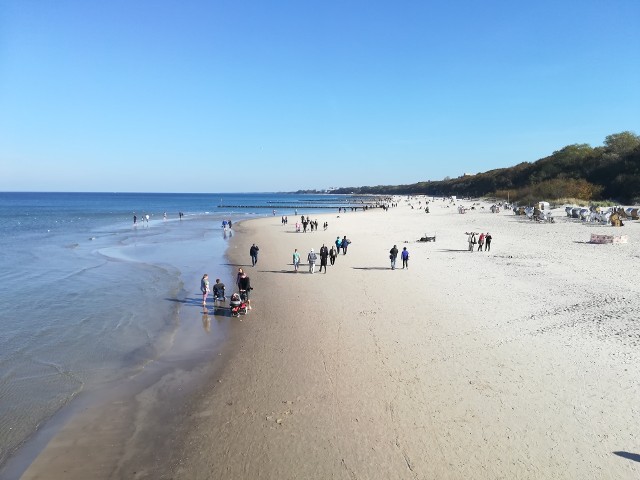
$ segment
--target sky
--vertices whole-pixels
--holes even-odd
[[[575,142],[601,146],[606,136],[628,130],[640,135],[640,2],[636,0],[557,0],[359,1],[130,0],[88,1],[0,0],[0,191],[237,192],[261,192],[357,186],[407,184],[512,166],[524,161],[534,161]]]

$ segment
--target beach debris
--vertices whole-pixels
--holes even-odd
[[[436,236],[435,232],[433,236],[429,236],[425,233],[426,234],[417,241],[420,242],[435,242],[436,240]]]
[[[621,244],[628,243],[628,235],[611,235],[591,234],[590,243],[595,244]]]
[[[282,418],[278,418],[276,421],[276,423],[280,425],[281,423],[282,425],[283,420]]]

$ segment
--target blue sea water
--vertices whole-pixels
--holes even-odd
[[[203,270],[211,265],[224,265],[224,253],[229,234],[220,229],[223,218],[237,221],[257,216],[302,214],[319,211],[313,207],[337,208],[354,201],[353,197],[326,195],[256,194],[46,193],[0,193],[0,431],[0,466],[40,427],[80,393],[130,376],[170,347],[173,332],[178,328],[181,303],[171,300],[193,294],[199,286],[184,286],[183,271],[190,269]],[[231,276],[219,268],[215,275]],[[146,213],[151,217],[148,223],[141,220]],[[133,214],[139,219],[133,226]]]

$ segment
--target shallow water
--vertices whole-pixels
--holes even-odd
[[[318,212],[308,208],[315,201],[331,206],[344,205],[345,197],[331,196],[316,197],[269,194],[147,194],[72,193],[0,193],[0,383],[0,465],[47,420],[79,394],[132,375],[171,346],[178,325],[180,308],[199,305],[199,283],[184,285],[194,279],[195,272],[208,272],[212,281],[217,275],[229,284],[231,273],[223,258],[228,236],[220,227],[222,219],[240,220],[247,217],[270,215],[272,204],[278,215],[293,215],[294,211],[282,206],[299,203],[298,213]],[[218,205],[263,205],[265,209],[219,208]],[[132,221],[134,211],[139,220],[135,227]],[[142,222],[143,215],[149,213],[150,222]],[[179,220],[178,211],[185,212],[184,220]]]

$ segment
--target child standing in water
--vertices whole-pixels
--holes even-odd
[[[206,299],[210,289],[208,274],[204,274],[201,280],[201,289],[203,297],[202,305],[206,307]]]

